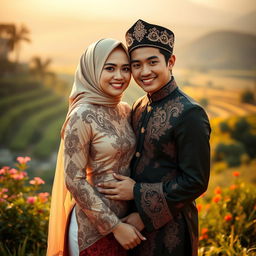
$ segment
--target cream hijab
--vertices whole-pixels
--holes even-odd
[[[64,252],[65,244],[65,233],[68,217],[71,210],[75,203],[65,185],[64,170],[64,146],[63,137],[65,128],[72,111],[78,106],[85,103],[97,104],[111,107],[115,107],[120,102],[122,95],[114,97],[107,95],[101,88],[99,84],[101,72],[106,61],[109,55],[116,47],[121,46],[127,52],[123,44],[119,41],[112,39],[102,39],[90,45],[80,59],[75,75],[75,77],[71,93],[69,97],[69,108],[61,133],[61,137],[62,137],[58,154],[57,162],[52,193],[50,215],[49,219],[48,240],[47,256],[58,256],[67,254]]]

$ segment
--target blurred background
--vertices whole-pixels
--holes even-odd
[[[0,255],[7,255],[33,255],[45,255],[49,207],[49,194],[43,192],[51,192],[60,137],[60,130],[67,111],[69,94],[72,86],[74,73],[80,57],[89,44],[101,38],[112,37],[125,42],[124,34],[138,19],[165,26],[174,31],[176,37],[174,52],[177,59],[173,73],[181,89],[194,98],[205,108],[209,116],[212,128],[211,143],[211,176],[208,191],[197,201],[200,220],[200,256],[239,255],[255,255],[256,217],[256,29],[256,0],[132,0],[128,1],[104,0],[0,0],[0,166],[8,166],[0,169],[0,242]],[[123,99],[130,104],[145,93],[132,81]],[[31,161],[27,158],[16,158],[26,156],[31,157]],[[27,175],[31,178],[40,177],[29,181]],[[42,193],[33,195],[37,190]],[[28,164],[28,173],[24,172]],[[17,169],[9,169],[16,165]]]
[[[29,155],[32,159],[30,164],[31,172],[36,172],[47,180],[46,189],[50,191],[53,178],[57,151],[59,143],[59,132],[67,110],[67,100],[73,81],[73,77],[79,58],[89,44],[101,38],[110,37],[123,41],[126,30],[139,18],[173,29],[176,36],[174,53],[178,59],[173,72],[180,87],[197,100],[206,108],[213,127],[212,140],[212,169],[221,174],[222,169],[241,168],[245,165],[244,176],[251,182],[256,182],[255,167],[256,147],[255,142],[256,120],[256,8],[255,0],[184,0],[138,1],[132,0],[128,2],[95,0],[19,0],[1,0],[0,6],[0,164],[9,165],[19,156]],[[123,99],[131,104],[143,93],[133,80]]]

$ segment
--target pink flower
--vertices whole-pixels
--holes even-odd
[[[31,161],[31,158],[26,156],[27,157],[17,157],[17,161],[21,164],[25,164],[29,161]]]
[[[48,201],[48,199],[49,193],[45,192],[46,193],[39,193],[38,195],[40,202],[44,203]]]
[[[27,198],[27,203],[32,204],[34,204],[37,198],[38,197],[32,196]]]
[[[1,169],[0,170],[0,175],[3,174],[7,173],[5,172],[7,171],[3,168]]]
[[[35,185],[45,184],[44,180],[43,180],[39,177],[34,177],[34,179],[29,182],[30,184]]]
[[[11,174],[17,174],[18,172],[19,171],[14,168],[13,167],[10,171],[9,169],[9,174],[13,175]]]
[[[8,192],[8,189],[6,188],[2,188],[1,192],[3,193]]]
[[[21,172],[13,174],[12,173],[11,178],[13,178],[15,180],[21,180],[28,174],[25,172]]]

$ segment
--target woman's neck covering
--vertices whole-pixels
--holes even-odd
[[[75,202],[70,193],[67,189],[65,184],[64,169],[64,143],[63,138],[65,127],[72,111],[78,106],[86,103],[90,103],[113,107],[117,105],[121,100],[121,96],[111,97],[103,92],[99,84],[100,77],[104,64],[112,50],[120,45],[126,50],[122,43],[113,39],[102,39],[90,45],[87,50],[82,56],[81,58],[75,74],[75,78],[72,90],[69,99],[69,108],[67,116],[62,129],[62,137],[59,149],[52,192],[48,234],[48,241],[47,256],[63,256],[67,255],[67,245],[65,242],[65,235],[68,229],[66,229],[69,214]]]
[[[76,70],[74,81],[71,93],[69,97],[69,108],[66,119],[61,132],[63,137],[65,127],[68,120],[72,111],[78,106],[83,104],[88,103],[107,106],[111,107],[115,107],[121,100],[123,94],[116,96],[111,96],[105,93],[102,89],[99,82],[103,67],[107,59],[110,54],[116,47],[121,46],[124,50],[128,56],[127,50],[123,44],[119,41],[112,39],[102,39],[90,45],[82,56]]]

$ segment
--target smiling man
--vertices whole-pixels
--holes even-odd
[[[172,70],[175,63],[175,58],[173,54],[174,36],[173,32],[166,28],[139,20],[126,32],[126,39],[131,61],[132,74],[136,82],[147,94],[134,103],[132,114],[132,124],[137,140],[136,152],[131,163],[131,178],[115,175],[119,181],[115,183],[99,184],[99,190],[103,193],[108,194],[108,198],[115,200],[134,200],[134,212],[125,218],[126,222],[132,224],[142,231],[147,239],[129,253],[138,256],[196,256],[198,248],[198,217],[197,210],[194,200],[207,190],[210,170],[210,150],[209,141],[211,129],[208,118],[203,108],[179,89],[172,74]]]

